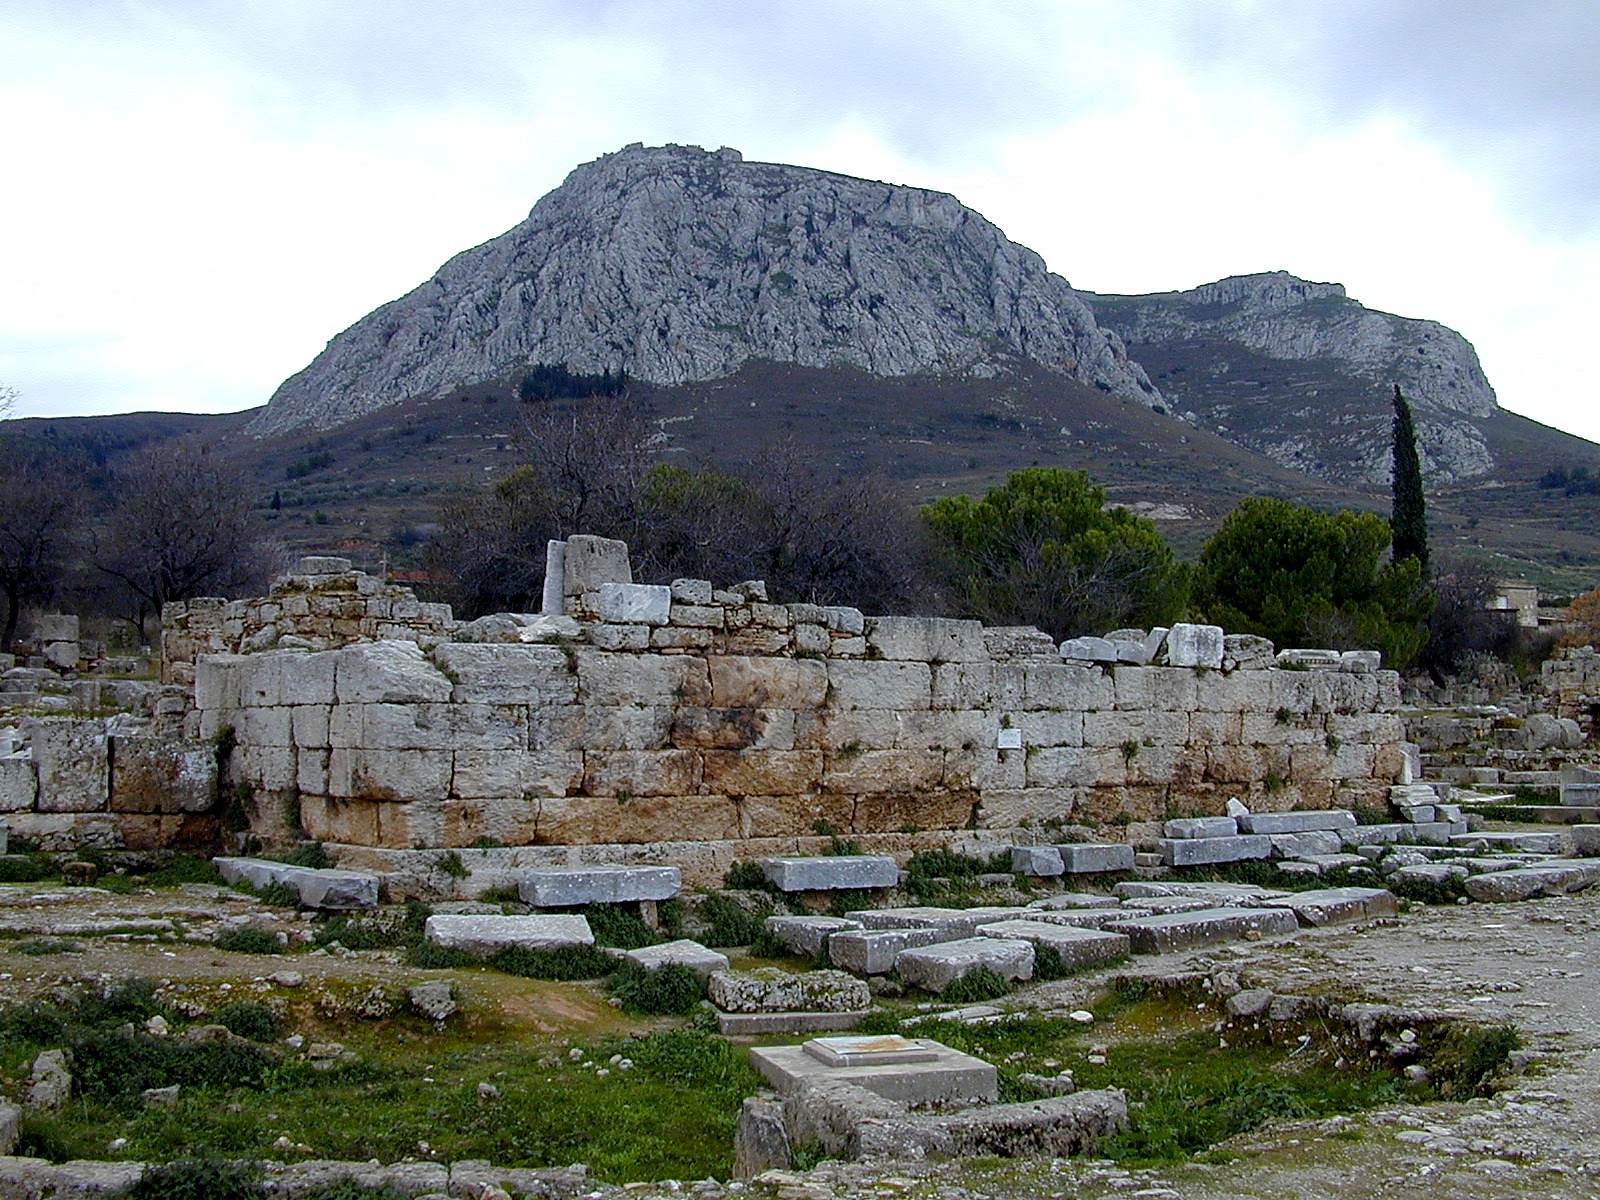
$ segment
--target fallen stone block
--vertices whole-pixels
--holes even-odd
[[[941,940],[947,941],[971,936],[980,924],[1025,916],[1027,911],[1023,906],[976,906],[969,908],[948,908],[932,906],[913,906],[893,909],[852,911],[846,915],[866,929],[886,929],[928,927],[938,932]]]
[[[836,967],[860,976],[885,975],[893,971],[896,957],[903,950],[930,945],[947,938],[942,931],[927,926],[868,930],[864,929],[844,930],[830,935],[827,942],[830,962]]]
[[[1100,1143],[1128,1127],[1128,1109],[1124,1093],[1116,1089],[1095,1089],[1035,1101],[968,1108],[933,1118],[951,1140],[950,1152],[956,1155],[1018,1157],[1038,1155],[1057,1159],[1092,1152]]]
[[[1476,851],[1492,851],[1553,854],[1563,854],[1569,852],[1570,840],[1565,830],[1545,832],[1498,832],[1480,831],[1450,836],[1449,845]]]
[[[575,868],[557,868],[519,871],[515,875],[519,897],[523,902],[539,908],[577,907],[590,904],[664,900],[677,896],[681,890],[681,873],[678,867],[638,866],[595,866]]]
[[[1030,846],[1028,847],[1013,847],[1011,851],[1011,866],[1014,873],[1037,877],[1055,877],[1064,873],[1064,865],[1059,850],[1052,846]]]
[[[1424,863],[1399,867],[1388,876],[1390,883],[1407,884],[1444,884],[1454,879],[1466,877],[1469,873],[1467,868],[1458,864],[1446,863]]]
[[[1165,648],[1167,664],[1174,667],[1206,668],[1216,670],[1221,668],[1225,642],[1225,632],[1218,626],[1178,623],[1169,630]]]
[[[1320,830],[1301,833],[1287,833],[1266,835],[1270,838],[1273,858],[1292,859],[1302,859],[1312,855],[1338,854],[1343,844],[1337,832],[1330,830]]]
[[[1312,877],[1321,876],[1322,868],[1313,863],[1294,859],[1281,861],[1278,865],[1278,869],[1282,874],[1292,876]]]
[[[1277,666],[1281,668],[1308,670],[1339,670],[1341,666],[1341,656],[1339,651],[1310,648],[1290,648],[1279,651],[1275,660]]]
[[[470,915],[434,915],[427,918],[424,930],[425,939],[433,944],[481,957],[488,957],[503,949],[514,947],[539,951],[562,950],[594,945],[594,938],[585,917],[572,914],[486,916]]]
[[[871,994],[865,982],[841,970],[810,971],[795,975],[778,968],[758,968],[750,971],[720,971],[711,975],[708,982],[708,996],[717,1008],[727,1012],[864,1012],[871,1007]]]
[[[1391,806],[1402,821],[1415,824],[1427,822],[1431,823],[1439,819],[1437,806],[1432,804],[1418,805],[1402,805],[1396,804]]]
[[[1471,876],[1465,882],[1467,894],[1474,900],[1485,902],[1506,902],[1527,899],[1541,895],[1559,895],[1583,890],[1600,881],[1600,863],[1592,860],[1552,860],[1545,863],[1501,872]]]
[[[1132,846],[1119,843],[1071,843],[1057,846],[1063,862],[1064,874],[1094,874],[1130,871],[1134,866],[1134,852]]]
[[[854,1029],[868,1013],[862,1011],[852,1012],[821,1012],[717,1013],[718,1032],[723,1035],[750,1037],[767,1035],[838,1031]]]
[[[1196,912],[1153,916],[1109,923],[1106,929],[1129,935],[1133,951],[1139,953],[1167,953],[1222,942],[1242,939],[1251,934],[1263,936],[1293,933],[1299,926],[1294,912],[1281,909],[1263,908],[1253,909],[1221,908]]]
[[[1284,834],[1320,831],[1337,831],[1354,828],[1358,825],[1354,813],[1343,809],[1332,810],[1295,811],[1276,813],[1247,813],[1237,818],[1239,832],[1247,834]]]
[[[1232,837],[1182,838],[1165,838],[1156,840],[1165,865],[1172,867],[1203,865],[1268,858],[1272,851],[1271,839],[1265,835],[1240,835]]]
[[[1119,903],[1117,896],[1089,893],[1064,893],[1035,900],[1027,905],[1028,910],[1063,910],[1086,909],[1116,909]]]
[[[1600,856],[1600,824],[1581,824],[1568,827],[1568,831],[1573,840],[1573,853],[1581,857]]]
[[[1349,921],[1398,916],[1398,899],[1388,890],[1376,888],[1346,887],[1306,891],[1263,901],[1266,907],[1287,909],[1293,912],[1301,924],[1317,927]]]
[[[910,1106],[929,1106],[956,1103],[993,1103],[998,1097],[998,1073],[993,1065],[929,1039],[911,1039],[889,1034],[867,1038],[816,1039],[838,1047],[864,1043],[867,1053],[820,1056],[806,1048],[811,1045],[756,1047],[750,1050],[750,1065],[782,1096],[787,1097],[809,1083],[849,1084],[883,1099]],[[882,1047],[878,1054],[871,1053],[872,1047]]]
[[[903,981],[938,995],[958,979],[982,967],[986,967],[1008,980],[1026,980],[1032,977],[1035,954],[1032,945],[1027,941],[981,937],[971,937],[902,951],[895,960],[895,971]]]
[[[1077,637],[1061,643],[1059,650],[1060,657],[1065,660],[1087,663],[1116,663],[1120,660],[1117,644],[1107,639],[1098,637]]]
[[[782,892],[873,889],[894,887],[898,884],[899,871],[894,859],[886,855],[839,855],[835,856],[771,857],[758,860],[766,879]]]
[[[669,965],[678,965],[688,968],[704,985],[713,973],[729,970],[729,961],[726,955],[689,939],[680,939],[669,942],[627,951],[624,958],[652,973]]]
[[[1131,953],[1130,939],[1124,934],[1057,924],[1036,920],[1015,919],[978,926],[977,933],[984,937],[1027,941],[1037,948],[1046,946],[1058,955],[1062,972],[1073,972],[1117,961]]]
[[[765,918],[764,927],[786,950],[800,957],[813,958],[820,952],[831,934],[842,931],[862,929],[860,922],[847,918],[817,915],[802,915],[798,916],[778,915]]]
[[[12,1156],[19,1138],[22,1110],[20,1106],[8,1102],[0,1101],[0,1156]]]
[[[1240,822],[1232,816],[1177,818],[1166,821],[1163,828],[1164,836],[1171,839],[1233,837],[1240,833]]]
[[[1227,634],[1224,638],[1223,670],[1255,670],[1271,668],[1275,663],[1275,648],[1270,639],[1251,634]]]
[[[298,892],[301,904],[307,907],[325,910],[343,910],[375,907],[379,900],[380,881],[377,875],[365,872],[334,869],[301,869],[295,870],[286,882]]]

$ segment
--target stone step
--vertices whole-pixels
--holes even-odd
[[[963,909],[928,906],[912,906],[878,910],[857,910],[846,913],[846,918],[858,922],[863,929],[886,929],[928,927],[940,933],[942,941],[971,936],[978,925],[996,921],[1024,917],[1029,911],[1023,906],[979,906]]]
[[[520,900],[536,908],[558,908],[579,907],[591,904],[665,900],[677,896],[681,890],[681,871],[675,867],[602,865],[577,868],[524,869],[513,872]]]
[[[826,943],[831,934],[848,930],[862,929],[860,922],[852,919],[818,915],[805,915],[797,916],[779,915],[766,918],[763,927],[791,953],[804,958],[814,958]]]
[[[1164,838],[1156,840],[1165,865],[1171,867],[1215,864],[1268,858],[1272,851],[1271,839],[1262,833],[1229,837]]]
[[[982,967],[987,967],[1009,980],[1026,980],[1032,978],[1035,954],[1032,944],[1028,941],[977,936],[904,950],[895,959],[895,971],[903,981],[938,995],[958,979]]]
[[[863,1012],[838,1013],[818,1012],[724,1013],[717,1012],[718,1032],[724,1036],[753,1036],[851,1030],[861,1023],[867,1014]]]
[[[1266,907],[1286,909],[1294,913],[1301,925],[1317,927],[1349,921],[1398,916],[1399,907],[1398,898],[1386,889],[1374,888],[1346,887],[1310,890],[1263,901]]]
[[[305,907],[332,910],[344,910],[375,907],[379,899],[379,878],[376,874],[328,868],[314,869],[255,858],[222,856],[213,860],[225,882],[231,884],[243,882],[259,890],[275,884],[290,888]]]
[[[1059,876],[1064,873],[1064,865],[1060,851],[1055,846],[1018,846],[1011,849],[1011,865],[1014,873],[1035,877],[1049,878]]]
[[[1026,941],[1037,947],[1048,947],[1058,953],[1062,971],[1071,972],[1115,962],[1127,956],[1131,951],[1130,941],[1126,934],[1061,925],[1037,920],[1014,919],[979,926],[977,933],[983,937]]]
[[[1325,831],[1335,832],[1356,826],[1357,822],[1354,814],[1348,810],[1336,809],[1244,814],[1237,818],[1239,832],[1247,834],[1292,834]]]
[[[765,878],[781,892],[881,889],[897,886],[899,879],[899,869],[893,857],[886,855],[840,855],[836,856],[771,857],[758,860]]]
[[[1074,843],[1057,845],[1063,864],[1064,873],[1068,875],[1109,873],[1131,871],[1135,864],[1134,852],[1131,845],[1120,843]]]
[[[1300,927],[1294,911],[1276,908],[1218,908],[1194,912],[1154,916],[1110,923],[1106,930],[1128,934],[1134,953],[1168,953],[1225,941],[1241,940],[1251,933],[1265,936],[1292,933]]]
[[[481,957],[488,957],[501,950],[512,947],[538,951],[569,949],[593,945],[595,940],[585,917],[573,914],[503,915],[459,915],[437,914],[427,918],[423,934],[427,941],[445,948],[458,950]]]
[[[946,939],[942,932],[930,926],[904,928],[843,930],[828,936],[829,959],[834,966],[860,976],[887,975],[893,971],[897,956],[902,950],[927,946]]]
[[[1538,832],[1503,832],[1477,831],[1455,835],[1450,838],[1451,845],[1474,850],[1491,850],[1555,854],[1569,853],[1572,843],[1571,837],[1565,831]]]
[[[839,970],[822,970],[792,974],[779,968],[768,967],[745,971],[720,971],[710,975],[708,992],[712,1004],[720,1010],[731,1013],[822,1012],[864,1012],[871,1008],[871,994],[865,982]]]
[[[1348,848],[1401,843],[1449,844],[1452,835],[1467,832],[1461,822],[1433,822],[1415,823],[1397,822],[1372,825],[1362,825],[1340,831],[1341,842]]]
[[[671,942],[629,950],[623,957],[652,973],[670,965],[681,965],[690,970],[704,985],[715,972],[728,970],[730,965],[727,956],[690,939],[681,939]]]
[[[1552,860],[1542,864],[1469,877],[1465,884],[1468,895],[1474,900],[1482,902],[1503,902],[1527,899],[1540,895],[1559,895],[1583,890],[1600,881],[1600,860]]]
[[[1177,818],[1166,821],[1163,827],[1164,837],[1172,839],[1234,837],[1240,833],[1239,820],[1230,816]]]

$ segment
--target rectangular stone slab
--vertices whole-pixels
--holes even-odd
[[[1032,977],[1035,954],[1031,943],[1022,940],[981,937],[972,937],[902,951],[896,958],[895,970],[903,981],[936,994],[941,993],[954,981],[981,967],[987,967],[1006,979],[1026,980]]]
[[[1168,838],[1207,838],[1236,836],[1240,832],[1239,823],[1233,816],[1176,818],[1166,821],[1163,828],[1163,835]]]
[[[1355,814],[1347,810],[1326,810],[1244,814],[1237,818],[1239,832],[1249,834],[1278,834],[1320,831],[1337,831],[1357,826]]]
[[[828,937],[829,958],[835,967],[863,976],[888,974],[893,970],[896,957],[902,950],[930,945],[942,940],[944,936],[939,930],[925,926],[903,928],[872,930],[842,930]]]
[[[714,972],[729,970],[730,963],[726,955],[689,939],[680,939],[675,941],[629,950],[624,957],[652,973],[669,965],[685,966],[704,984]]]
[[[807,1054],[801,1046],[754,1047],[750,1052],[751,1066],[782,1096],[792,1091],[802,1080],[816,1078],[839,1079],[859,1086],[881,1096],[913,1107],[958,1102],[992,1103],[998,1099],[998,1076],[994,1065],[925,1038],[917,1040],[936,1051],[935,1058],[922,1062],[832,1067]]]
[[[573,914],[518,915],[467,915],[437,914],[427,918],[424,933],[426,940],[439,946],[485,957],[509,946],[544,951],[594,945],[594,938],[585,917]]]
[[[765,918],[764,926],[787,950],[801,957],[812,958],[819,952],[833,933],[861,929],[860,922],[846,918],[815,915],[792,916],[780,915]]]
[[[1563,831],[1539,832],[1494,832],[1480,831],[1453,836],[1449,840],[1451,845],[1474,850],[1493,850],[1532,853],[1561,854],[1567,851],[1571,838]]]
[[[681,892],[681,871],[675,867],[594,866],[595,867],[524,870],[516,873],[519,898],[525,903],[542,908],[574,907],[597,903],[614,903],[669,899]]]
[[[731,1013],[717,1012],[718,1032],[725,1036],[754,1036],[852,1029],[868,1015],[864,1012],[844,1013],[810,1012]]]
[[[1272,850],[1271,837],[1260,834],[1229,837],[1183,838],[1165,838],[1156,840],[1165,865],[1177,867],[1241,861],[1269,858]]]
[[[1556,895],[1580,891],[1600,881],[1600,863],[1593,860],[1553,860],[1534,866],[1521,867],[1512,870],[1469,877],[1465,882],[1467,893],[1474,900],[1482,902],[1503,902],[1527,899],[1539,895]]]
[[[1059,850],[1052,846],[1018,846],[1011,849],[1011,865],[1013,872],[1036,877],[1053,877],[1061,875],[1065,869]]]
[[[1131,845],[1119,843],[1076,843],[1057,845],[1057,849],[1061,855],[1065,874],[1091,874],[1130,871],[1134,866],[1134,851]]]
[[[1346,921],[1398,916],[1398,900],[1392,892],[1377,888],[1345,887],[1311,890],[1265,901],[1267,907],[1284,908],[1293,911],[1303,925],[1322,926]]]
[[[1150,917],[1110,923],[1107,930],[1128,934],[1133,951],[1140,953],[1167,953],[1221,942],[1241,939],[1251,930],[1263,935],[1294,933],[1299,927],[1294,913],[1288,910],[1267,908],[1255,909],[1222,908],[1195,912]]]
[[[888,888],[897,886],[900,871],[894,859],[886,855],[843,855],[839,856],[772,857],[758,860],[767,880],[783,892]]]
[[[1025,940],[1036,946],[1048,946],[1059,954],[1062,970],[1070,972],[1106,964],[1126,957],[1131,951],[1130,940],[1126,934],[1032,920],[1008,920],[978,927],[979,936]]]
[[[971,936],[979,924],[1025,916],[1027,909],[1021,906],[978,906],[962,909],[927,906],[913,906],[894,909],[853,911],[847,914],[850,919],[858,921],[865,928],[905,928],[928,927],[939,931],[941,941]]]
[[[802,1048],[809,1055],[828,1066],[842,1067],[934,1061],[938,1056],[937,1050],[921,1041],[906,1038],[896,1034],[814,1038],[804,1043]]]

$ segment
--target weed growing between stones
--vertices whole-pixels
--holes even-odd
[[[203,1157],[179,1160],[165,1165],[148,1167],[128,1194],[130,1200],[267,1200],[278,1193],[267,1190],[261,1172],[252,1165]],[[367,1187],[348,1177],[298,1194],[301,1200],[404,1200],[404,1194],[390,1187]]]
[[[650,971],[632,962],[624,962],[610,977],[609,986],[613,995],[621,1001],[625,1010],[636,1015],[662,1015],[685,1016],[692,1012],[700,1002],[703,990],[699,980],[689,968],[675,962]]]
[[[35,854],[9,854],[0,856],[0,883],[33,883],[52,877],[57,873],[53,864],[45,857]]]
[[[708,947],[753,946],[765,933],[764,921],[772,912],[772,905],[763,905],[760,912],[751,912],[734,898],[716,892],[706,896],[698,914],[705,927],[701,939]]]
[[[12,953],[34,956],[45,956],[59,954],[71,954],[82,953],[84,948],[80,943],[61,939],[41,938],[19,941],[10,948]]]
[[[265,930],[252,927],[238,927],[224,930],[215,937],[214,944],[219,949],[235,953],[258,954],[281,954],[285,949],[275,935]]]
[[[724,888],[732,890],[756,890],[772,892],[774,888],[758,862],[740,860],[732,863],[724,875],[723,884]]]
[[[346,915],[333,916],[315,930],[313,941],[320,946],[326,946],[336,942],[350,950],[363,950],[408,947],[421,944],[427,918],[433,913],[429,906],[411,899],[398,917],[393,909],[352,916]]]
[[[1011,983],[990,967],[980,966],[950,983],[941,994],[941,999],[958,1004],[976,1003],[996,999],[1009,993],[1012,989]]]
[[[647,925],[640,916],[636,905],[608,904],[595,904],[583,909],[598,945],[621,949],[635,949],[660,943],[666,939]]]
[[[972,901],[977,888],[977,877],[986,873],[1010,873],[1010,852],[998,853],[986,859],[951,851],[947,847],[915,852],[907,864],[907,889],[922,903],[943,903]]]

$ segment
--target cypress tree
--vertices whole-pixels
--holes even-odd
[[[1392,505],[1393,559],[1397,562],[1408,557],[1417,559],[1425,573],[1428,565],[1428,542],[1422,477],[1410,407],[1396,383],[1393,393],[1392,460]]]

